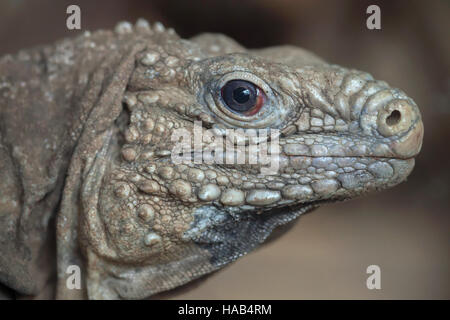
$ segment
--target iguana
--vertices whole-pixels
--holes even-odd
[[[423,139],[421,115],[413,100],[400,91],[366,73],[330,64],[304,49],[288,46],[249,50],[222,34],[204,34],[183,40],[172,29],[140,19],[134,25],[123,21],[112,31],[85,32],[74,38],[4,56],[0,60],[0,282],[20,294],[37,295],[56,272],[56,299],[140,299],[184,284],[219,269],[256,248],[278,227],[325,203],[349,199],[374,191],[389,188],[405,180],[412,170]],[[216,150],[208,160],[176,162],[174,157],[179,141],[173,137],[177,132],[206,134],[195,144],[195,138],[183,143],[194,150],[186,154],[194,157],[232,129],[242,129],[240,133],[267,129],[271,135],[222,140],[233,145],[243,139],[244,154],[251,145],[257,149],[266,144],[268,155],[278,163],[277,172],[263,173],[268,164],[258,158],[256,164],[244,156],[245,163],[219,162],[226,156]],[[67,284],[71,265],[81,269],[81,290],[71,288]]]

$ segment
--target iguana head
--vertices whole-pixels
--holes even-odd
[[[100,298],[117,297],[140,298],[178,286],[219,268],[245,254],[261,244],[277,226],[285,224],[322,203],[348,199],[373,191],[389,188],[406,179],[414,165],[414,159],[421,147],[423,128],[420,113],[414,101],[399,90],[362,72],[328,64],[302,49],[291,47],[279,47],[260,50],[247,50],[222,35],[205,35],[184,41],[171,33],[153,30],[150,43],[136,55],[136,62],[123,97],[124,110],[111,127],[98,154],[97,174],[87,177],[82,187],[83,209],[80,232],[89,271],[87,282],[90,296]]]

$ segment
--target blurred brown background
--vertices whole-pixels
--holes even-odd
[[[416,167],[408,181],[390,190],[348,202],[326,206],[305,216],[284,236],[241,259],[229,267],[195,284],[194,288],[182,289],[159,297],[202,299],[228,298],[245,299],[313,299],[320,298],[337,299],[360,298],[379,299],[450,299],[449,254],[450,188],[450,2],[438,0],[428,1],[351,1],[227,0],[180,0],[132,1],[0,0],[0,54],[13,53],[22,48],[51,42],[59,38],[77,34],[65,28],[66,9],[69,4],[79,4],[82,14],[82,30],[95,30],[101,28],[112,28],[120,20],[134,21],[141,16],[153,22],[158,20],[175,29],[183,37],[189,37],[201,32],[220,32],[229,35],[248,47],[261,47],[282,44],[293,44],[309,49],[330,62],[370,72],[373,76],[405,91],[415,100],[421,109],[425,125],[425,139],[423,149],[416,162]],[[366,7],[371,4],[380,5],[382,30],[373,31],[366,29]],[[366,285],[366,267],[372,264],[381,266],[381,290],[367,290]]]

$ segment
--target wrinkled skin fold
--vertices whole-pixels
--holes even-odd
[[[57,269],[56,297],[60,299],[141,299],[176,287],[219,269],[261,245],[274,230],[325,203],[345,200],[392,187],[405,180],[412,170],[423,139],[423,125],[418,107],[405,93],[366,73],[330,64],[305,50],[290,45],[249,51],[224,35],[205,34],[186,40],[157,23],[152,27],[143,19],[134,24],[120,23],[114,31],[99,31],[60,41],[53,45],[26,50],[0,58],[0,282],[21,294],[38,295]],[[201,140],[201,152],[209,149],[214,139],[222,138],[228,129],[255,130],[264,129],[275,135],[256,142],[256,148],[262,148],[263,143],[277,141],[277,147],[268,151],[278,165],[275,174],[261,174],[267,163],[174,162],[172,153],[178,141],[172,137],[180,129],[191,137],[200,132],[213,140]],[[237,79],[255,85],[262,107],[254,112],[239,113],[229,107],[221,95],[226,84]],[[68,268],[74,265],[81,267],[82,289],[71,290],[67,288]],[[184,142],[186,147],[198,148],[193,139]],[[226,156],[215,151],[216,160]]]

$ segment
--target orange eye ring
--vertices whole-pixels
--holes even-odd
[[[258,87],[257,88],[257,93],[256,102],[253,108],[252,108],[248,111],[243,114],[247,116],[252,116],[259,112],[265,102],[265,95],[263,91]]]

